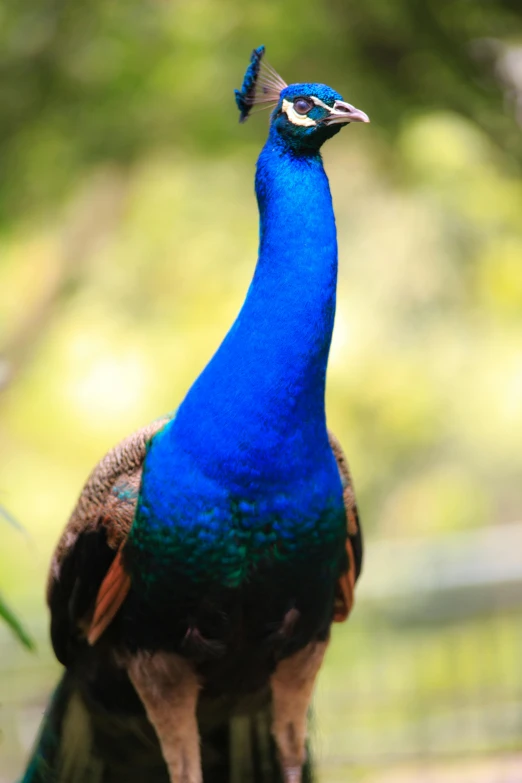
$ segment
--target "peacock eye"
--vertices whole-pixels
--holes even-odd
[[[303,115],[308,113],[314,106],[313,102],[303,98],[299,98],[294,101],[293,107],[297,113]]]

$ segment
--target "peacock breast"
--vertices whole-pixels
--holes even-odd
[[[126,545],[127,559],[134,584],[140,584],[143,594],[173,589],[181,578],[197,591],[197,586],[232,589],[251,581],[257,573],[283,563],[315,562],[320,571],[330,568],[335,579],[339,552],[344,551],[345,519],[341,483],[333,455],[316,470],[288,481],[288,477],[280,481],[272,472],[265,482],[258,476],[242,476],[238,467],[236,481],[220,481],[219,475],[207,476],[191,455],[182,449],[173,449],[169,456],[168,470],[158,470],[157,458],[164,458],[151,447],[145,462],[136,516]]]

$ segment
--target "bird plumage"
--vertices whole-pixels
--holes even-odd
[[[268,138],[257,163],[256,188],[260,214],[260,248],[255,274],[242,309],[220,347],[174,414],[144,428],[108,454],[91,474],[54,555],[48,589],[53,647],[67,671],[50,709],[47,725],[59,736],[72,724],[71,710],[82,728],[78,743],[51,745],[45,728],[24,782],[69,780],[73,783],[125,780],[126,747],[130,756],[142,745],[144,761],[159,766],[158,780],[187,783],[211,782],[230,780],[231,769],[243,769],[241,780],[264,781],[259,764],[274,777],[275,743],[285,783],[300,783],[305,757],[306,717],[314,683],[327,646],[332,620],[344,620],[352,606],[354,585],[360,569],[362,550],[352,485],[340,445],[327,433],[324,401],[327,363],[334,321],[337,273],[337,239],[329,186],[318,149],[346,123],[368,119],[325,84],[289,85],[271,78],[279,90]],[[236,96],[243,120],[255,102],[263,49],[255,50],[243,89]],[[83,755],[99,772],[85,778]],[[112,759],[117,747],[122,760],[117,774]],[[251,739],[233,748],[242,730]],[[34,777],[39,765],[51,776]]]

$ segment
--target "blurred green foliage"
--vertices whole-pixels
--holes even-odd
[[[34,650],[34,644],[31,638],[12,610],[8,605],[5,599],[0,594],[0,618],[7,625],[18,640],[27,650]]]
[[[367,536],[431,536],[519,519],[522,505],[522,220],[520,103],[521,8],[516,0],[419,2],[411,0],[238,3],[95,0],[82,4],[17,0],[0,8],[0,333],[4,350],[0,368],[0,500],[30,532],[28,545],[8,527],[1,530],[0,587],[42,641],[46,638],[43,593],[50,553],[86,476],[97,459],[122,436],[175,406],[219,343],[238,310],[252,274],[257,248],[257,218],[253,186],[254,160],[267,131],[264,114],[239,127],[231,90],[240,84],[251,47],[265,42],[269,60],[286,80],[325,80],[372,117],[370,127],[350,127],[324,149],[337,214],[340,254],[339,302],[328,384],[328,420],[349,455]],[[39,714],[41,699],[57,673],[44,640],[38,672],[0,640],[9,662],[0,677],[0,690],[12,682],[4,728],[10,768],[15,770],[36,722],[16,717],[19,703]],[[401,692],[414,658],[423,709],[449,684],[436,644],[454,631],[399,630],[386,649],[386,663]],[[351,625],[334,648],[321,697],[332,749],[347,709],[335,706],[332,682],[343,681]],[[377,677],[382,660],[370,647],[371,621],[349,652],[358,662],[345,687]],[[472,659],[494,630],[485,619],[464,629],[462,683],[484,671]],[[380,728],[380,705],[363,693],[372,721]],[[409,699],[388,707],[388,717],[407,711]],[[517,636],[508,617],[500,625],[506,639]]]
[[[494,63],[520,24],[520,7],[515,0],[470,3],[466,0],[397,0],[393,3],[371,0],[361,3],[350,0],[305,3],[294,1],[239,4],[236,0],[180,2],[161,0],[99,0],[73,5],[53,0],[17,0],[3,5],[0,21],[0,105],[3,113],[0,129],[0,213],[7,217],[67,196],[74,184],[93,164],[108,161],[129,164],[154,149],[191,148],[202,154],[217,154],[224,149],[236,149],[240,133],[230,130],[231,88],[239,82],[250,47],[264,41],[273,60],[288,81],[320,78],[345,90],[355,102],[363,103],[388,141],[394,138],[408,116],[429,110],[454,110],[476,123],[495,143],[521,161],[519,130],[510,112],[503,111],[504,95]]]
[[[34,650],[34,643],[22,624],[9,606],[6,600],[0,593],[0,618],[7,626],[18,640],[27,650]],[[23,531],[17,522],[5,509],[0,506],[0,522],[4,521],[8,523],[18,530]]]

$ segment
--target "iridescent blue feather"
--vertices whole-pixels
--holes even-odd
[[[256,86],[261,66],[262,59],[265,52],[265,46],[262,45],[252,51],[251,59],[244,78],[241,90],[235,90],[235,95],[236,103],[240,112],[240,123],[245,122],[249,114],[255,99]]]

